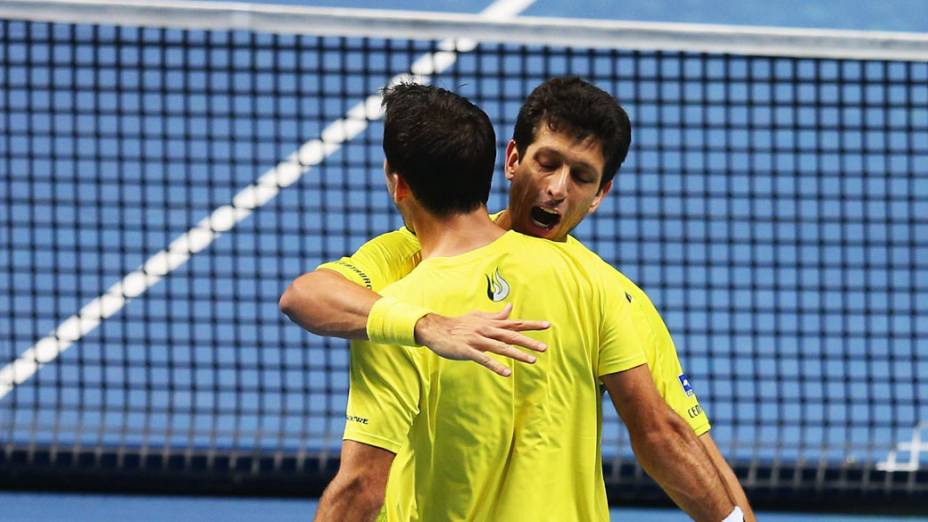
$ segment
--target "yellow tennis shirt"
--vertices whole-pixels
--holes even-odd
[[[352,344],[350,388],[344,438],[383,448],[398,454],[389,478],[383,518],[390,521],[608,521],[609,517],[602,472],[600,447],[602,426],[600,376],[626,370],[645,363],[630,304],[616,278],[608,275],[604,261],[595,262],[578,242],[557,243],[508,232],[492,243],[459,256],[425,259],[404,279],[382,289],[381,293],[454,317],[474,310],[495,311],[512,302],[514,317],[544,318],[553,324],[548,330],[528,334],[547,343],[548,348],[532,366],[500,358],[514,373],[505,379],[470,361],[446,361],[425,348],[407,349],[358,341]]]
[[[606,263],[598,264],[599,257],[572,237],[568,237],[567,243],[573,245],[574,252],[590,256],[591,262],[600,267],[608,277],[613,278],[620,288],[620,294],[631,302],[636,329],[641,336],[641,345],[654,381],[660,394],[670,407],[688,423],[698,436],[710,431],[710,422],[683,370],[670,333],[656,308],[645,292],[623,274]],[[351,281],[378,292],[384,287],[404,277],[419,264],[421,247],[416,236],[403,226],[397,230],[383,234],[365,243],[351,257],[344,257],[337,261],[322,264],[318,267],[336,271]],[[550,319],[545,316],[518,316],[513,313],[512,317],[543,320]],[[498,218],[499,212],[491,217]]]

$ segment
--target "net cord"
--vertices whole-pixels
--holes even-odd
[[[237,30],[275,33],[436,40],[467,38],[482,42],[643,50],[656,50],[840,59],[928,61],[928,34],[913,33],[645,22],[526,17],[515,19],[490,13],[472,14],[314,7],[164,0],[126,5],[118,0],[0,0],[0,18],[69,23],[103,24],[209,30]]]

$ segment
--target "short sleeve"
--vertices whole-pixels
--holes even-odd
[[[654,355],[649,359],[650,368],[654,380],[660,394],[672,409],[688,423],[697,435],[701,435],[709,431],[711,427],[708,417],[698,400],[692,383],[684,372],[671,336],[657,309],[643,291],[639,291],[635,297],[634,306],[640,307],[647,325],[643,325],[650,330],[650,342],[654,344],[651,348]]]
[[[319,265],[316,269],[324,269],[336,272],[351,281],[376,292],[407,275],[421,260],[420,252],[421,248],[417,238],[404,227],[398,230],[380,235],[365,243],[351,256]]]
[[[395,346],[380,345],[364,341],[354,341],[350,350],[350,379],[344,439],[364,443],[396,453],[406,444],[414,419],[419,414],[420,382],[420,373],[416,363],[417,353],[412,350],[400,349]]]
[[[642,349],[642,342],[634,323],[631,312],[630,304],[621,288],[616,281],[605,280],[602,284],[601,342],[598,356],[597,377],[627,370],[648,362]]]

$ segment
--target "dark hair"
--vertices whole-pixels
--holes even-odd
[[[631,127],[629,117],[613,96],[574,75],[549,79],[534,89],[526,99],[521,108],[516,121],[513,136],[520,158],[524,157],[525,150],[534,141],[540,124],[546,124],[553,131],[572,135],[575,140],[582,141],[591,137],[599,141],[605,159],[600,188],[613,178],[627,155],[631,139]]]
[[[444,216],[472,211],[488,201],[496,155],[495,133],[489,118],[481,109],[463,97],[444,89],[432,86],[409,83],[384,88],[382,105],[385,109],[383,147],[389,167],[404,178],[415,196],[425,209],[437,216]]]

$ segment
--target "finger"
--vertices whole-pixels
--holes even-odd
[[[469,358],[501,376],[508,377],[511,373],[511,369],[510,369],[485,353],[478,350],[472,350]]]
[[[547,350],[547,345],[543,342],[509,330],[496,328],[485,330],[486,337],[509,345],[515,345],[540,352]]]
[[[550,322],[546,321],[520,320],[507,320],[503,321],[500,321],[493,326],[512,331],[531,331],[544,330],[550,327]]]
[[[512,303],[507,303],[501,311],[500,311],[493,315],[497,319],[504,320],[508,318],[511,312],[513,307]]]
[[[493,353],[521,362],[531,364],[535,363],[536,357],[530,354],[524,352],[508,344],[487,338],[483,340],[480,347],[483,351]]]

